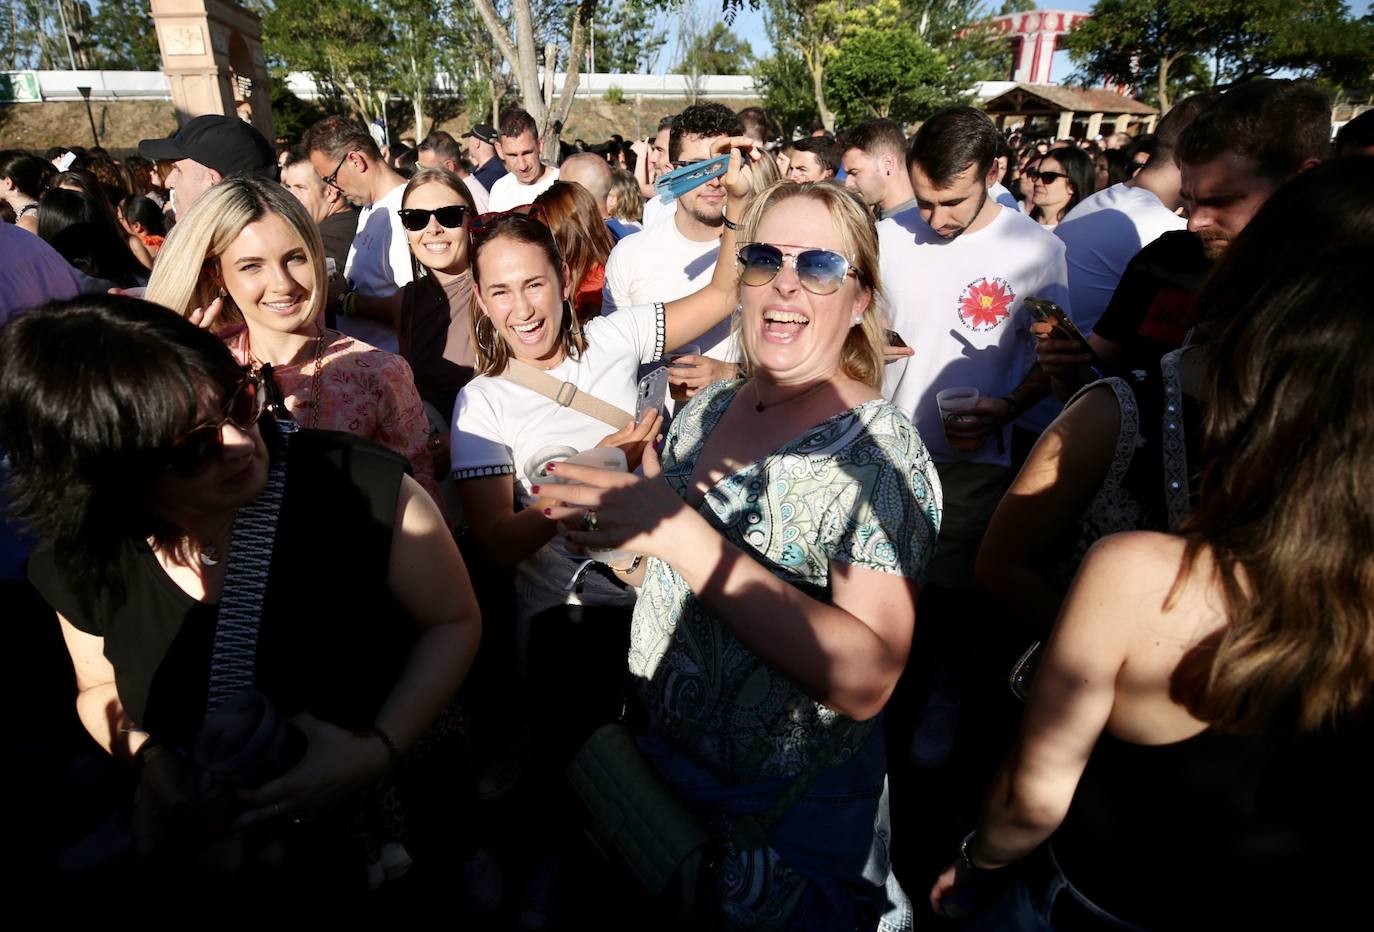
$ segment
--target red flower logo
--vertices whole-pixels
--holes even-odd
[[[1010,308],[1016,297],[1009,284],[1001,278],[993,277],[978,280],[970,284],[964,291],[960,299],[958,312],[961,322],[972,331],[985,331],[993,329],[1010,315]]]

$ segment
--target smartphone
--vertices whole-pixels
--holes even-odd
[[[1050,324],[1055,337],[1059,339],[1074,342],[1078,345],[1080,351],[1092,355],[1092,362],[1089,367],[1100,376],[1102,364],[1088,341],[1063,309],[1053,302],[1033,297],[1028,297],[1022,302],[1036,322]]]
[[[660,366],[640,379],[637,386],[634,422],[639,424],[648,411],[656,409],[661,410],[665,403],[668,387],[668,367]]]
[[[893,347],[905,348],[908,346],[898,332],[888,328],[885,332],[887,345]]]

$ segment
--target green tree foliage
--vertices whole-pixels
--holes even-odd
[[[666,32],[656,27],[655,11],[639,0],[620,0],[616,3],[601,5],[593,21],[593,42],[596,70],[603,73],[628,74],[648,72],[667,42]]]
[[[270,62],[284,70],[310,73],[322,96],[336,106],[342,104],[369,122],[380,115],[391,84],[387,51],[393,38],[388,19],[365,0],[333,0],[329,3],[320,3],[315,0],[277,0],[264,19],[264,40]]]
[[[767,108],[781,124],[785,136],[790,137],[819,122],[811,76],[804,62],[793,53],[782,51],[757,62],[753,74],[756,87],[765,101]]]
[[[160,52],[149,4],[140,0],[103,0],[91,16],[85,37],[92,67],[105,70],[159,70],[161,66]]]
[[[747,73],[753,61],[753,53],[749,43],[736,36],[732,30],[722,22],[715,22],[707,32],[696,35],[680,61],[674,68],[674,74],[710,74],[731,75]]]
[[[951,85],[951,71],[945,58],[925,43],[910,25],[900,24],[892,27],[856,30],[841,40],[837,55],[826,70],[826,97],[834,107],[840,126],[851,125],[878,117],[887,117],[904,124],[926,117],[946,105],[968,99],[968,86]]]
[[[1374,67],[1374,25],[1353,19],[1347,5],[1339,0],[1098,0],[1089,18],[1078,25],[1063,41],[1078,68],[1074,78],[1084,83],[1109,81],[1137,88],[1166,111],[1179,94],[1200,83],[1221,87],[1282,71],[1316,77],[1329,83],[1367,82]]]

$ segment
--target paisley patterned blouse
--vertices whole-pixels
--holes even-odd
[[[914,426],[900,411],[884,400],[874,400],[833,416],[762,459],[709,488],[698,511],[731,542],[753,556],[779,576],[821,600],[829,600],[831,560],[921,581],[939,529],[942,501],[938,475]],[[834,750],[833,765],[845,762],[861,748],[874,723],[858,722],[820,705],[742,646],[725,626],[712,617],[668,563],[652,559],[634,615],[629,663],[654,724],[673,744],[735,785],[800,773],[812,751],[823,743]],[[679,495],[686,496],[692,471],[706,440],[743,382],[719,382],[702,391],[673,421],[662,456],[663,476]]]
[[[408,458],[415,478],[444,511],[444,504],[434,475],[433,455],[428,445],[431,428],[409,366],[404,359],[332,330],[328,332],[320,363],[319,423],[312,423],[312,392],[315,363],[313,356],[300,364],[273,368],[288,409],[302,427],[345,432],[373,440]],[[240,364],[249,365],[248,329],[242,328],[221,334]]]

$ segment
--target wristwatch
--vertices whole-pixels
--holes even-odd
[[[1005,401],[1008,405],[1008,412],[1006,420],[1011,421],[1018,417],[1022,411],[1021,405],[1014,395],[1010,395],[1001,396],[1001,400]]]

